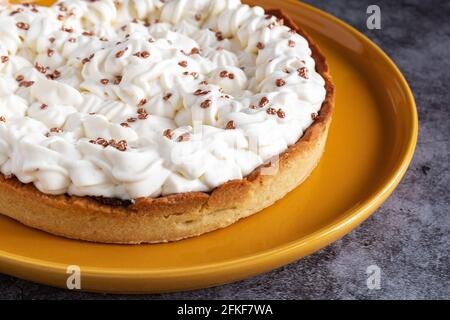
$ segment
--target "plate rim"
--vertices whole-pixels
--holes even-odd
[[[257,265],[259,269],[272,269],[303,257],[317,251],[335,241],[355,228],[370,216],[391,194],[403,178],[413,158],[418,136],[418,116],[416,103],[411,89],[404,75],[390,57],[376,44],[361,32],[347,23],[328,13],[309,4],[293,0],[284,0],[290,3],[321,16],[345,29],[363,41],[386,62],[400,82],[402,91],[406,94],[406,100],[411,112],[411,117],[408,121],[412,127],[405,139],[407,148],[380,186],[366,197],[361,203],[343,213],[341,217],[310,234],[306,236],[277,246],[272,248],[238,258],[217,262],[185,267],[127,269],[121,268],[82,266],[83,277],[88,278],[109,277],[107,278],[122,279],[138,278],[147,280],[159,279],[163,276],[169,276],[173,278],[180,278],[196,275],[210,276],[224,274],[230,271],[246,271],[249,275],[257,273],[247,270],[254,270]],[[66,274],[67,264],[46,261],[41,259],[32,258],[0,250],[0,266],[9,265],[19,266],[31,270],[59,274]],[[237,278],[245,278],[245,274]]]

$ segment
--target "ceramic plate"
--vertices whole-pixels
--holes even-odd
[[[417,138],[418,124],[414,99],[406,81],[395,65],[380,49],[364,36],[343,22],[317,9],[295,1],[248,1],[267,8],[280,7],[312,35],[327,56],[337,89],[337,104],[325,154],[319,166],[305,183],[271,207],[230,227],[195,238],[169,244],[129,246],[96,244],[65,239],[29,228],[5,217],[0,216],[0,271],[18,277],[54,286],[65,287],[67,278],[66,270],[69,265],[80,265],[82,290],[90,291],[140,293],[176,291],[206,287],[227,283],[262,273],[309,255],[343,236],[369,217],[386,199],[401,180],[412,158]]]

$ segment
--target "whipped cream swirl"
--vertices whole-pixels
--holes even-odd
[[[0,9],[0,172],[6,176],[16,176],[22,183],[33,183],[42,193],[132,199],[198,191],[207,192],[228,181],[242,178],[298,141],[319,111],[326,95],[324,79],[315,71],[315,64],[307,41],[275,18],[267,15],[262,8],[241,4],[239,0],[102,0],[92,1],[73,0],[58,2],[49,8],[30,5],[9,5]]]

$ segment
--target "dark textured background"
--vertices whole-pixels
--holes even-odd
[[[349,23],[367,35],[383,48],[395,61],[408,79],[417,100],[420,122],[419,140],[414,160],[402,183],[381,209],[357,229],[329,247],[305,259],[260,276],[233,284],[191,292],[146,296],[111,296],[67,291],[34,284],[0,274],[0,299],[102,299],[106,298],[123,299],[129,298],[152,299],[367,299],[375,298],[390,299],[437,299],[450,299],[450,263],[449,259],[450,239],[449,193],[450,177],[449,167],[450,99],[450,1],[429,1],[412,0],[405,1],[371,0],[306,0],[311,4],[323,9]],[[378,4],[382,11],[382,30],[369,31],[366,27],[366,10],[369,4]],[[367,290],[365,270],[371,264],[377,264],[382,270],[381,290]]]

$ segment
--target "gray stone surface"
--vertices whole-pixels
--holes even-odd
[[[397,63],[409,81],[417,99],[420,121],[420,136],[414,160],[402,183],[381,209],[357,229],[339,241],[319,252],[302,260],[257,277],[225,286],[191,292],[133,297],[129,296],[111,296],[67,291],[34,284],[0,274],[0,299],[125,299],[129,298],[150,299],[358,299],[385,299],[450,299],[449,226],[450,222],[449,209],[450,196],[449,187],[450,174],[449,168],[450,98],[449,90],[450,78],[450,2],[444,0],[440,1],[336,0],[337,1],[309,0],[307,2],[325,10],[351,24],[366,34],[383,48]],[[368,31],[365,22],[367,5],[376,3],[382,8],[382,30]],[[381,289],[370,291],[366,285],[366,267],[372,264],[378,265],[382,271]]]

